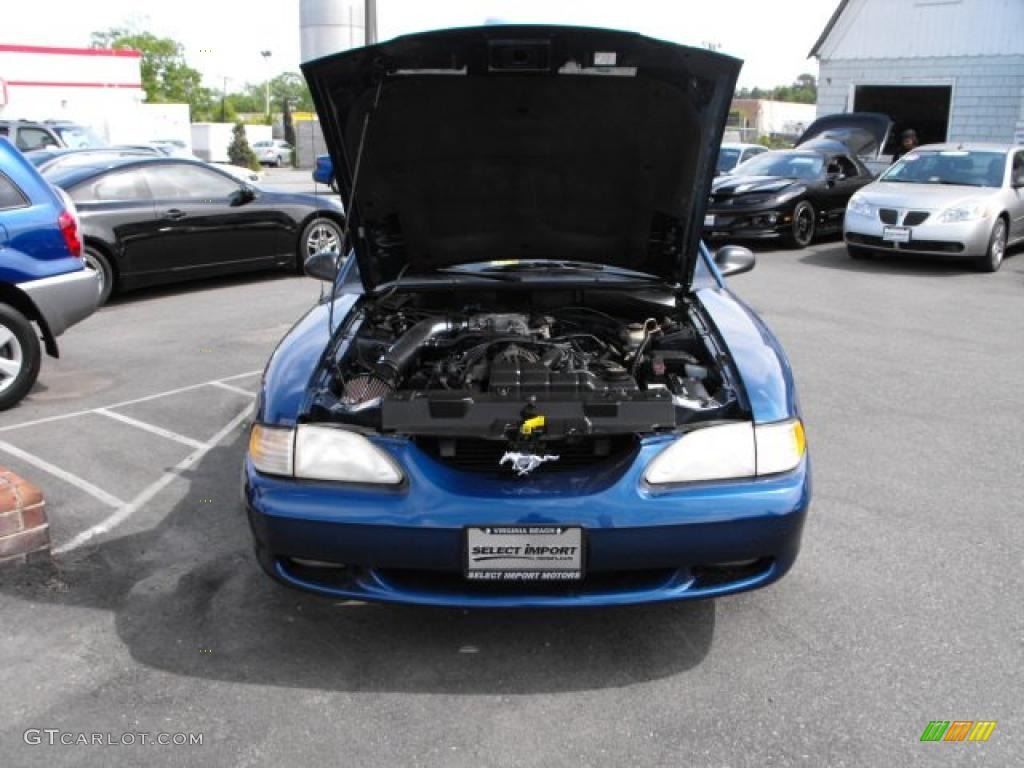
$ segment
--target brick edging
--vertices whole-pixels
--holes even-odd
[[[0,467],[0,567],[41,560],[48,560],[50,556],[50,538],[44,498],[40,489],[10,470]]]

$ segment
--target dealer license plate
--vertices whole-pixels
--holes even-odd
[[[900,243],[908,243],[911,239],[911,230],[909,227],[889,226],[885,226],[883,229],[882,239],[889,242]]]
[[[467,579],[477,581],[515,582],[538,581],[575,581],[583,578],[584,545],[582,528],[578,526],[503,526],[469,527],[465,529],[465,575]]]
[[[715,224],[715,215],[707,214],[704,218],[704,227],[713,227]]]

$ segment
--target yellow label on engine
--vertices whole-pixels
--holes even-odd
[[[530,435],[535,430],[543,429],[545,426],[545,417],[542,415],[526,419],[523,423],[520,430],[522,435]]]

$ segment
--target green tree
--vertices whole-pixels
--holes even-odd
[[[313,104],[310,92],[304,80],[300,74],[293,72],[285,72],[270,80],[270,87],[272,104],[279,105],[287,99],[291,111],[313,111]]]
[[[817,86],[816,79],[812,74],[804,73],[796,78],[795,82],[789,85],[782,85],[769,89],[762,89],[757,87],[751,88],[744,87],[737,90],[735,94],[735,98],[768,99],[780,101],[815,104],[817,100]]]
[[[254,152],[248,142],[244,125],[240,122],[236,122],[232,131],[232,138],[227,151],[230,162],[235,165],[249,168],[254,170],[258,170],[260,166],[259,162]]]
[[[212,90],[203,86],[200,72],[186,64],[182,45],[171,38],[162,38],[147,32],[141,32],[122,27],[114,27],[106,30],[93,32],[91,36],[91,48],[133,49],[141,52],[141,78],[147,101],[158,103],[189,103],[192,120],[209,119],[211,108],[216,98]]]

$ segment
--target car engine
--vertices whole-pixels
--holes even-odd
[[[619,317],[590,306],[566,306],[528,312],[465,311],[456,313],[435,312],[409,304],[396,306],[383,304],[368,310],[336,365],[332,388],[337,400],[335,410],[355,412],[379,406],[382,401],[414,403],[428,398],[434,411],[445,409],[439,404],[470,400],[476,403],[540,403],[561,401],[658,403],[665,414],[664,404],[699,411],[721,407],[722,380],[707,361],[707,351],[693,325],[664,314],[646,313],[650,316]]]

